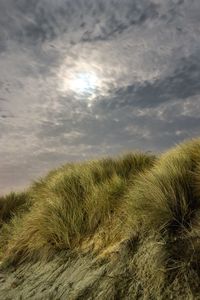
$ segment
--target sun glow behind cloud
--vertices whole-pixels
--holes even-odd
[[[70,80],[69,81],[69,88],[74,92],[80,94],[89,94],[94,93],[98,85],[98,79],[96,75],[97,74],[86,72],[82,73],[74,74],[73,78]]]
[[[92,100],[94,100],[97,95],[102,89],[103,85],[102,83],[101,77],[99,74],[98,69],[96,72],[95,68],[92,68],[84,63],[80,63],[80,64],[72,68],[68,68],[64,66],[64,64],[61,66],[60,71],[58,75],[58,90],[62,95],[71,94],[77,99],[80,99],[85,101],[88,102],[88,106],[91,106]]]

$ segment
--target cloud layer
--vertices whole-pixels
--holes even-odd
[[[200,4],[198,0],[133,0],[99,0],[29,0],[2,0],[0,4],[0,170],[0,194],[15,188],[22,188],[33,179],[44,174],[51,168],[72,160],[80,160],[107,155],[111,155],[134,149],[159,152],[186,138],[198,136],[200,131],[200,64],[199,60],[200,52]],[[90,91],[80,93],[70,88],[70,79],[86,73],[93,73],[98,79],[98,85]]]

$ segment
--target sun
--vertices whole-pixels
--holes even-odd
[[[61,78],[59,86],[59,91],[63,93],[64,94],[71,92],[77,96],[78,97],[83,97],[86,99],[90,98],[95,96],[97,92],[101,85],[100,79],[96,74],[95,72],[91,71],[82,71],[84,72],[74,71],[76,72],[71,72],[67,73],[63,72],[60,77]]]
[[[74,74],[74,75],[69,81],[69,89],[78,94],[92,94],[94,93],[96,89],[98,84],[98,80],[97,76],[93,73],[88,73],[84,72],[86,73],[82,73]]]
[[[88,107],[91,106],[94,101],[99,94],[103,87],[103,83],[100,70],[96,67],[92,67],[87,64],[81,63],[75,67],[67,69],[66,66],[62,65],[58,74],[57,89],[62,96],[70,95],[74,100],[80,101],[84,101],[88,103]]]

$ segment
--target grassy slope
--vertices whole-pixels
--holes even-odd
[[[200,245],[199,241],[200,231],[200,138],[184,143],[158,157],[139,153],[131,153],[115,159],[110,158],[82,163],[68,164],[51,172],[43,179],[35,183],[25,192],[16,194],[12,193],[0,199],[0,223],[1,227],[0,240],[1,259],[5,266],[17,266],[21,268],[29,262],[33,265],[39,260],[47,267],[61,252],[70,257],[72,265],[75,258],[77,265],[77,271],[82,268],[82,262],[78,266],[77,259],[82,254],[88,262],[88,270],[85,274],[93,288],[89,290],[85,288],[83,281],[77,274],[73,284],[78,287],[71,291],[67,289],[64,294],[71,299],[165,299],[173,298],[200,299]],[[103,275],[97,280],[92,277],[94,266],[90,268],[95,259],[96,273],[104,266]],[[64,271],[71,267],[68,262]],[[80,291],[80,282],[82,282],[82,291]],[[60,285],[65,284],[62,279]]]

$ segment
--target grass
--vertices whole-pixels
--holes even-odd
[[[140,224],[147,230],[168,230],[173,233],[180,229],[186,228],[190,226],[194,216],[200,208],[200,204],[198,178],[198,166],[200,162],[200,140],[187,143],[172,150],[160,157],[160,158],[152,169],[144,174],[139,175],[135,187],[127,194],[127,205],[129,212],[129,216],[130,222]]]
[[[16,215],[9,224],[6,223],[6,229],[0,238],[0,244],[4,245],[3,240],[8,241],[2,252],[8,257],[18,260],[20,259],[31,258],[51,257],[54,250],[71,249],[80,244],[81,240],[93,235],[102,224],[113,217],[112,216],[121,204],[123,197],[126,192],[128,187],[139,172],[151,167],[155,160],[155,156],[138,153],[133,153],[114,159],[108,158],[84,163],[68,164],[50,173],[43,179],[33,184],[27,192],[27,200],[30,204],[31,208],[22,215],[17,214],[20,204],[15,201],[12,208],[12,214],[16,210]],[[7,206],[7,213],[10,213],[10,206]]]
[[[0,197],[0,225],[1,227],[4,223],[9,221],[17,212],[24,211],[29,208],[30,203],[28,193],[24,192],[19,193],[11,192],[11,193],[5,196]]]
[[[50,172],[46,177],[35,182],[23,193],[13,193],[0,198],[0,241],[1,257],[3,261],[10,260],[14,265],[18,262],[46,259],[50,259],[61,250],[81,252],[91,252],[98,257],[110,257],[126,243],[133,245],[126,249],[126,267],[129,278],[118,283],[125,290],[129,289],[136,300],[138,292],[148,299],[169,299],[172,294],[174,299],[184,291],[186,299],[191,299],[195,295],[200,296],[200,291],[198,287],[200,282],[200,185],[200,139],[195,139],[176,146],[158,157],[144,153],[131,153],[115,158],[108,158],[81,163],[67,164]],[[121,270],[125,269],[125,263],[122,259],[117,263]]]

